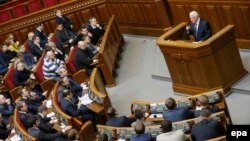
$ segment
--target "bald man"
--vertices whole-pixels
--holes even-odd
[[[196,42],[198,42],[206,40],[212,36],[212,31],[211,27],[209,23],[203,19],[201,19],[198,12],[196,11],[191,11],[189,14],[190,19],[191,21],[191,25],[186,27],[187,33],[188,34],[192,34],[194,37]]]
[[[74,62],[76,67],[78,71],[82,69],[86,69],[87,75],[90,76],[95,64],[96,64],[98,63],[98,59],[96,59],[95,60],[94,55],[87,47],[88,44],[87,43],[83,41],[79,41],[78,43],[78,47],[75,54]]]
[[[135,134],[131,136],[130,141],[151,141],[153,140],[151,134],[145,133],[145,125],[142,123],[137,123],[134,128],[134,129],[136,133],[137,134]]]
[[[46,79],[53,78],[56,80],[57,80],[58,76],[58,72],[60,67],[64,67],[65,65],[64,66],[64,61],[60,60],[56,58],[55,59],[55,55],[53,51],[48,51],[46,54],[46,56],[44,60],[43,69],[44,78]]]

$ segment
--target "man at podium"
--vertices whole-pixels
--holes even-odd
[[[212,36],[212,32],[210,24],[206,21],[202,19],[199,17],[199,13],[196,11],[191,11],[189,14],[191,22],[191,24],[186,26],[186,30],[184,34],[189,35],[193,35],[196,42],[203,41],[207,39]]]

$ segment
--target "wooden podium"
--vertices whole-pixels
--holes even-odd
[[[189,40],[182,40],[183,33],[187,24],[183,22],[172,29],[158,38],[157,42],[163,54],[172,78],[173,86],[174,91],[180,93],[194,95],[200,93],[217,89],[222,88],[226,94],[231,88],[231,85],[244,76],[247,72],[244,68],[242,63],[235,39],[234,25],[229,25],[224,28],[215,34],[207,40],[202,42],[195,43]]]

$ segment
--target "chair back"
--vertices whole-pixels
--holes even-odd
[[[49,7],[53,7],[51,6],[57,5],[57,0],[43,0],[44,7],[48,8]]]
[[[77,68],[76,70],[74,59],[76,51],[77,50],[76,47],[74,49],[70,51],[67,62],[66,63],[67,68],[71,74],[73,74],[77,72]]]
[[[27,14],[27,12],[23,4],[19,5],[18,5],[14,7],[13,6],[13,11],[15,18],[17,18],[23,16]]]
[[[43,65],[44,61],[45,51],[44,51],[38,62],[35,67],[34,72],[34,74],[39,83],[43,82],[45,80],[43,72]]]
[[[9,10],[7,9],[5,10],[1,10],[0,13],[0,23],[6,22],[12,19],[12,17]]]
[[[10,64],[12,65],[9,67],[9,69],[5,75],[3,79],[4,84],[7,89],[10,90],[11,90],[15,87],[13,79],[14,73],[14,64]]]
[[[29,13],[30,13],[38,11],[42,9],[42,7],[40,1],[41,0],[34,0],[29,2],[28,1],[27,7],[28,5]]]
[[[85,122],[81,129],[79,133],[80,139],[80,141],[94,141],[98,138],[96,138],[94,130],[92,126],[92,122],[88,121],[86,122]]]

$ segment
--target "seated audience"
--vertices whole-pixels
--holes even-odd
[[[101,39],[105,32],[104,28],[97,22],[96,18],[93,17],[89,19],[89,24],[87,28],[88,28],[88,30],[92,35],[91,43],[95,45],[97,45],[98,41],[99,43]]]
[[[188,139],[185,139],[185,135],[183,131],[182,130],[172,131],[172,122],[167,120],[165,120],[161,123],[161,127],[160,127],[162,131],[162,134],[161,134],[156,137],[156,141],[169,141],[167,140],[172,141],[184,141]]]
[[[27,104],[23,101],[19,101],[16,103],[16,107],[19,112],[20,121],[24,126],[27,130],[30,126],[31,128],[30,122],[29,124],[28,119],[32,118],[34,116],[28,112],[28,108]]]
[[[55,20],[57,24],[62,24],[67,30],[72,31],[73,31],[73,26],[70,21],[66,16],[62,15],[62,14],[61,10],[55,10],[56,12],[55,11],[56,16]]]
[[[44,78],[47,79],[52,78],[57,79],[58,77],[58,71],[60,67],[64,67],[64,61],[60,60],[56,58],[55,57],[55,53],[54,55],[53,51],[48,51],[46,54],[46,56],[44,60],[43,66],[43,70]]]
[[[60,60],[65,60],[66,59],[66,55],[60,50],[57,48],[55,43],[51,41],[49,42],[48,43],[46,47],[48,47],[46,49],[47,51],[52,50],[54,53],[56,58]]]
[[[36,27],[35,31],[34,32],[35,36],[38,36],[40,39],[40,45],[43,49],[45,46],[48,42],[48,38],[44,32],[43,33],[44,27],[43,22],[42,24],[41,22],[37,24]]]
[[[209,104],[209,100],[207,95],[202,95],[198,97],[197,100],[198,100],[197,103],[198,106],[195,111],[194,114],[195,117],[199,117],[202,110],[205,109],[206,109],[212,112],[213,113],[219,112],[220,110],[218,106],[210,106]]]
[[[134,130],[136,134],[132,135],[130,139],[130,141],[152,141],[153,139],[151,135],[152,134],[145,133],[145,125],[142,123],[137,123],[134,128]]]
[[[110,107],[109,109],[108,107],[107,114],[108,115],[110,119],[106,122],[106,125],[110,126],[121,127],[130,127],[131,123],[135,121],[135,118],[133,117],[120,116],[120,117],[117,116],[118,114],[116,110],[112,107]]]
[[[225,135],[225,129],[223,125],[223,124],[216,120],[211,119],[211,112],[209,110],[205,109],[201,111],[200,116],[200,122],[192,126],[191,135],[193,141],[202,141],[207,140],[213,138],[214,138]]]
[[[54,133],[55,131],[54,127],[53,129],[54,123],[55,120],[56,122],[56,118],[52,117],[53,118],[50,118],[46,116],[47,114],[47,107],[43,105],[40,105],[38,108],[38,114],[35,115],[36,118],[38,118],[36,119],[40,121],[40,125],[38,127],[39,129],[44,131],[46,133]]]
[[[30,46],[30,51],[37,59],[38,61],[39,59],[42,55],[44,49],[43,48],[40,44],[40,40],[39,36],[34,36],[33,39],[33,43],[31,47]]]
[[[1,118],[2,118],[1,120],[4,125],[7,125],[8,123],[9,117],[13,114],[14,110],[14,108],[12,104],[11,105],[11,100],[6,98],[3,94],[0,94],[0,110]]]
[[[89,31],[88,33],[87,25],[85,24],[83,24],[81,28],[78,32],[76,38],[74,42],[74,46],[75,44],[76,46],[79,41],[83,41],[83,36],[88,35],[91,39],[92,37],[92,35]]]
[[[25,68],[24,63],[22,62],[17,62],[17,64],[16,64],[13,76],[14,81],[14,85],[17,86],[24,86],[26,84],[28,79],[35,79],[35,77],[31,71]]]
[[[16,57],[16,53],[12,51],[9,50],[7,45],[2,45],[2,51],[0,51],[0,75],[4,75],[8,70],[8,68],[10,65],[10,63],[14,62],[15,59],[14,58]]]
[[[73,46],[73,41],[74,43],[75,36],[72,32],[65,28],[64,28],[63,24],[58,24],[57,28],[56,37],[56,47],[65,54],[66,52],[67,54],[67,50],[64,49],[67,48],[71,48],[69,47]]]
[[[13,51],[14,52],[19,52],[19,41],[16,41],[15,43],[14,39],[14,35],[13,34],[9,34],[9,35],[5,41],[5,44],[8,46],[9,50]]]
[[[95,59],[94,56],[91,51],[87,48],[87,44],[83,41],[79,41],[78,43],[78,47],[75,54],[74,62],[76,67],[78,71],[82,69],[86,69],[86,72],[88,76],[90,76],[95,64],[99,63],[98,62],[98,59]]]
[[[79,102],[78,97],[81,97],[82,95],[82,87],[79,85],[74,85],[76,86],[72,85],[71,87],[71,85],[68,78],[66,77],[60,77],[58,80],[59,85],[58,92],[58,101],[60,102],[63,97],[63,94],[64,90],[70,90],[73,94],[72,101],[75,105],[76,104]]]
[[[153,125],[153,122],[147,121],[145,121],[145,111],[144,113],[143,109],[140,108],[136,109],[135,110],[134,115],[136,119],[137,120],[130,125],[133,127],[138,123],[139,123],[139,122],[144,124],[145,126],[149,126]]]
[[[189,111],[188,108],[189,107],[177,107],[177,105],[175,99],[171,98],[167,98],[169,99],[166,99],[165,106],[166,104],[167,109],[164,113],[163,111],[163,116],[164,120],[168,120],[172,122],[174,122],[184,120],[190,118],[194,117],[193,116],[193,112]]]
[[[29,70],[31,70],[35,67],[36,63],[36,62],[33,56],[29,51],[28,53],[25,49],[25,47],[26,46],[22,45],[20,47],[19,53],[16,55],[21,57],[22,59],[23,57],[24,62],[26,63]]]
[[[25,102],[26,103],[28,107],[28,111],[33,114],[36,114],[38,110],[38,107],[43,104],[45,104],[44,100],[45,98],[44,94],[43,96],[42,94],[41,96],[33,92],[32,93],[25,88],[27,87],[24,87],[20,89],[17,92],[17,93],[20,97],[21,95],[21,100]]]
[[[0,114],[0,140],[5,140],[8,136],[10,134],[10,130],[7,128],[7,124],[3,122],[4,119],[1,113]]]
[[[88,49],[94,54],[95,54],[99,53],[100,47],[97,46],[92,44],[91,42],[91,38],[87,35],[84,35],[86,36],[82,36],[84,37],[82,38],[85,43],[86,41]]]
[[[73,95],[73,93],[68,90],[65,90],[63,94],[63,97],[60,102],[61,107],[64,112],[69,115],[75,117],[81,116],[83,122],[88,121],[86,120],[91,120],[93,124],[94,128],[95,126],[95,116],[93,112],[89,110],[87,106],[83,105],[79,102],[78,104],[74,104],[72,101]]]
[[[33,45],[34,44],[33,39],[35,35],[34,32],[29,32],[28,35],[28,43],[29,51]]]
[[[28,128],[28,133],[36,138],[37,140],[42,141],[61,141],[65,140],[64,135],[64,133],[68,131],[72,128],[71,126],[67,126],[63,129],[62,130],[62,131],[54,133],[46,133],[42,130],[39,129],[40,124],[43,124],[35,117],[31,117],[33,118],[27,119],[27,121],[31,126],[32,127]]]

